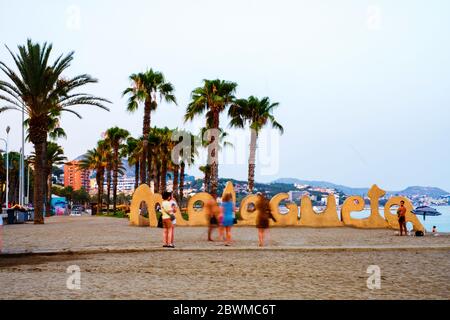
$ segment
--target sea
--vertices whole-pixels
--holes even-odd
[[[427,231],[431,233],[433,226],[436,226],[438,232],[446,233],[450,233],[450,206],[437,206],[433,208],[443,215],[439,216],[430,216],[424,217],[419,215],[417,216],[419,220],[424,226]],[[364,210],[359,212],[351,212],[351,218],[362,219],[369,217],[371,212],[369,207]],[[280,206],[280,213],[287,213],[288,209],[284,206]],[[380,214],[382,217],[384,214],[384,208],[379,208]],[[315,208],[316,211],[319,212],[325,208]],[[393,214],[397,214],[396,213],[393,206]],[[340,216],[340,209],[338,209],[338,213]],[[408,226],[408,229],[412,228]]]
[[[431,232],[433,226],[436,226],[438,232],[450,233],[450,206],[434,206],[432,207],[442,214],[441,216],[429,216],[425,217],[425,221],[423,216],[417,215],[420,221],[424,226],[427,231]],[[352,212],[351,215],[354,218],[367,218],[370,214],[370,207],[360,212]],[[384,208],[380,208],[380,213],[383,217]]]

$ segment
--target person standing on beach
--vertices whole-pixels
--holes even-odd
[[[275,222],[277,221],[271,212],[269,201],[265,197],[265,196],[260,193],[258,193],[255,207],[257,211],[256,226],[258,230],[259,247],[264,247],[265,243],[265,238],[268,228],[269,230],[270,223],[269,219],[271,219]]]
[[[407,211],[404,205],[405,205],[405,201],[402,200],[400,203],[400,208],[397,210],[398,220],[400,228],[400,236],[402,236],[404,230],[405,236],[407,236],[406,217],[406,213]]]
[[[225,230],[226,238],[225,242],[225,246],[230,246],[232,241],[231,235],[231,231],[232,227],[234,224],[234,215],[235,207],[232,200],[232,196],[231,193],[226,193],[228,194],[225,194],[222,200],[222,206],[221,204],[222,212],[222,225]]]
[[[212,233],[214,229],[218,227],[219,223],[220,208],[219,207],[217,203],[218,202],[213,199],[209,199],[211,200],[208,200],[205,206],[207,216],[208,224],[208,241],[214,241],[212,238]]]
[[[163,247],[168,248],[173,248],[175,247],[173,243],[174,225],[172,221],[176,220],[175,219],[175,213],[171,202],[172,194],[169,192],[164,192],[162,196],[163,200],[161,206],[162,217],[163,225],[163,239],[164,243]]]

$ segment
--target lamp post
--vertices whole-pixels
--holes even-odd
[[[8,145],[10,128],[11,127],[7,126],[6,131],[7,135],[7,139],[0,139],[1,140],[5,142],[6,146],[6,200],[6,209],[8,209],[9,201],[9,154]]]

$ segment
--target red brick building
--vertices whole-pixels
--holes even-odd
[[[79,166],[79,161],[74,160],[74,161],[69,162],[64,165],[64,186],[66,187],[71,186],[75,190],[79,190],[83,188],[87,191],[89,191],[90,185],[90,170],[81,170]]]

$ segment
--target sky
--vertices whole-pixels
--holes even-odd
[[[170,0],[128,1],[0,0],[0,60],[12,66],[13,62],[4,44],[14,51],[30,37],[33,41],[53,43],[53,60],[60,54],[75,51],[75,58],[66,76],[89,73],[100,81],[83,90],[112,101],[109,112],[89,107],[78,107],[84,119],[80,120],[70,114],[63,115],[62,124],[68,135],[67,140],[59,140],[70,160],[93,148],[107,128],[117,125],[128,130],[136,137],[142,133],[142,108],[132,115],[126,111],[126,98],[122,97],[123,90],[129,86],[129,75],[152,68],[162,72],[175,87],[178,106],[163,103],[152,116],[152,125],[183,128],[197,132],[204,122],[203,118],[187,124],[182,120],[192,90],[201,85],[203,79],[222,79],[238,83],[236,97],[267,96],[274,102],[281,103],[274,115],[286,130],[282,136],[269,128],[261,134],[256,173],[256,181],[267,182],[283,177],[328,181],[355,187],[368,187],[375,183],[387,190],[401,190],[408,186],[435,186],[450,191],[450,44],[450,2],[446,0],[295,0],[268,1],[264,0]],[[230,134],[228,139],[235,146],[224,150],[219,173],[221,177],[246,180],[249,131],[228,129],[228,118],[223,114],[221,124]],[[20,149],[20,113],[11,111],[0,115],[0,138],[6,138],[5,127],[10,126],[10,149]],[[201,176],[195,166],[188,173]],[[26,154],[31,153],[32,145],[26,145]]]

